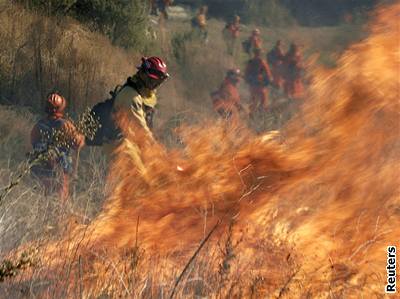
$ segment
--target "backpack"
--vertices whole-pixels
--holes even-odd
[[[114,91],[110,91],[111,98],[108,99],[102,102],[97,103],[90,111],[91,118],[89,119],[93,119],[99,124],[94,133],[93,138],[88,138],[86,135],[85,141],[86,145],[91,146],[100,146],[106,143],[119,139],[121,136],[121,131],[116,125],[113,119],[113,108],[115,99],[118,92],[123,88],[120,86],[116,86]]]
[[[250,54],[251,47],[251,43],[250,39],[248,39],[242,42],[242,44],[243,50],[248,54]]]
[[[272,50],[268,52],[267,55],[267,61],[270,65],[274,64],[277,59],[277,58],[276,54],[274,50]]]

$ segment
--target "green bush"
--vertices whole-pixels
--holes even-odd
[[[32,10],[35,10],[50,16],[60,16],[68,15],[86,24],[92,29],[100,32],[108,36],[114,44],[127,48],[132,48],[141,52],[146,46],[146,32],[148,25],[148,13],[149,9],[147,1],[139,0],[128,0],[124,1],[116,0],[50,0],[46,1],[40,0],[19,0],[24,6]]]

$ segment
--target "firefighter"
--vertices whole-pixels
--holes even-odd
[[[302,75],[304,70],[301,53],[298,44],[292,43],[287,53],[284,58],[285,70],[284,90],[286,94],[289,98],[301,98],[304,89],[302,79]]]
[[[253,49],[254,57],[248,61],[245,73],[245,79],[249,86],[251,97],[250,112],[250,116],[253,117],[255,112],[260,108],[264,111],[266,111],[268,106],[268,90],[267,86],[272,82],[272,77],[271,72],[266,61],[262,57],[262,52],[259,48]]]
[[[239,37],[240,33],[240,17],[237,15],[235,15],[232,21],[228,22],[225,27],[223,31],[223,36],[225,40],[227,48],[227,53],[232,56],[235,54],[237,46],[237,41]]]
[[[156,0],[149,0],[150,6],[150,14],[156,16],[158,15],[158,11],[157,2]]]
[[[123,138],[121,131],[118,126],[118,117],[122,114],[135,122],[141,128],[150,139],[154,139],[151,130],[153,126],[153,118],[157,101],[156,90],[169,76],[165,62],[160,57],[143,57],[141,65],[137,67],[137,72],[131,77],[129,77],[122,87],[117,87],[114,91],[109,93],[113,96],[106,101],[98,103],[92,108],[91,113],[96,120],[100,123],[92,139],[86,139],[87,145],[94,146],[106,146],[106,152],[112,152]]]
[[[66,99],[57,92],[53,92],[48,95],[46,100],[45,111],[47,116],[36,123],[31,132],[31,142],[33,149],[31,174],[37,177],[45,189],[45,194],[47,195],[53,192],[58,192],[63,202],[68,198],[69,190],[69,179],[74,172],[74,168],[71,150],[79,151],[84,144],[84,136],[78,132],[72,122],[64,118],[64,111],[67,104]]]
[[[137,67],[137,72],[133,76],[128,78],[122,86],[117,86],[114,91],[110,92],[111,98],[96,104],[91,110],[92,117],[97,120],[99,124],[94,136],[86,139],[86,144],[90,146],[107,146],[106,152],[113,151],[115,147],[122,139],[121,131],[118,126],[118,117],[122,114],[126,116],[138,124],[139,128],[142,128],[147,136],[153,139],[151,129],[153,126],[153,118],[157,101],[156,90],[169,76],[165,62],[160,57],[142,57],[141,65]]]
[[[201,6],[197,14],[196,15],[192,20],[192,26],[196,33],[197,31],[199,35],[202,40],[203,40],[206,44],[208,40],[207,21],[207,17],[208,7],[206,6]]]
[[[129,151],[124,151],[129,157],[135,165],[140,174],[145,175],[146,169],[141,152],[145,147],[157,144],[151,131],[153,123],[154,108],[157,103],[156,90],[169,76],[165,62],[161,58],[153,56],[154,57],[142,57],[140,66],[137,67],[137,72],[132,76],[127,78],[126,82],[122,86],[118,86],[110,93],[111,97],[104,101],[96,104],[91,110],[91,114],[93,119],[97,120],[98,124],[97,129],[92,136],[86,138],[86,144],[89,146],[102,146],[108,161],[114,159],[116,153],[121,146]],[[124,138],[124,133],[132,134],[136,139]],[[109,177],[112,181],[120,179],[117,177]],[[122,129],[120,125],[129,125]]]
[[[273,77],[273,84],[276,88],[281,89],[283,88],[284,81],[283,77],[284,73],[284,64],[285,56],[282,49],[280,40],[278,40],[275,45],[275,46],[267,55],[267,60],[271,68],[271,72]]]
[[[262,42],[260,30],[257,28],[255,28],[252,32],[251,36],[245,41],[242,43],[244,51],[250,55],[257,49],[258,50],[262,50]]]
[[[238,84],[240,80],[241,76],[240,69],[231,69],[227,71],[227,72],[224,80],[219,89],[215,92],[211,94],[213,102],[213,107],[216,112],[223,118],[228,119],[235,115],[237,116],[239,111],[242,111],[243,109],[240,102],[240,95],[238,89]]]
[[[150,133],[153,122],[154,108],[157,103],[156,90],[169,76],[165,62],[160,57],[151,57],[149,58],[143,57],[142,62],[138,69],[137,73],[133,76],[128,78],[123,88],[117,94],[114,101],[114,110],[116,111],[131,112],[129,113],[144,129],[144,130]]]
[[[172,4],[172,0],[158,0],[157,2],[159,11],[160,11],[162,17],[166,20],[167,20],[169,16],[168,15],[168,7]]]
[[[165,20],[168,19],[168,7],[172,4],[172,0],[150,0],[150,13],[153,15],[158,16],[160,12],[160,14]]]

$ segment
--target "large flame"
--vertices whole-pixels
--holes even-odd
[[[344,53],[333,70],[316,70],[305,104],[298,116],[278,135],[255,136],[241,127],[209,123],[202,127],[182,129],[184,150],[168,151],[150,140],[124,118],[121,122],[126,138],[117,151],[110,175],[114,190],[101,215],[88,226],[78,228],[67,239],[48,247],[46,253],[60,249],[65,259],[79,260],[80,270],[72,270],[80,275],[84,294],[100,294],[110,290],[134,296],[157,296],[154,285],[155,279],[166,284],[170,292],[174,280],[199,244],[218,221],[222,222],[197,258],[198,268],[205,267],[209,294],[214,297],[277,295],[292,297],[344,296],[369,298],[373,295],[382,294],[386,283],[386,246],[400,245],[399,154],[400,137],[399,106],[400,75],[399,28],[400,4],[379,10],[367,39],[354,45]],[[144,250],[136,280],[136,293],[129,292],[129,277],[123,275],[129,250],[137,250],[138,246]],[[57,257],[48,264],[56,273],[61,261]],[[216,276],[223,277],[222,268],[230,278],[230,287]],[[72,284],[72,276],[69,271],[65,284]],[[234,252],[228,266],[229,249]],[[149,290],[149,277],[153,278],[153,287]],[[218,250],[223,242],[228,249]]]

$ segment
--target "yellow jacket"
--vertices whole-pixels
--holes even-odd
[[[130,111],[132,116],[146,131],[150,132],[145,119],[145,115],[143,106],[144,104],[144,100],[142,97],[133,87],[126,85],[118,93],[115,98],[114,102],[114,106],[115,112],[122,111]]]
[[[157,102],[156,92],[144,89],[142,95],[133,87],[127,84],[119,91],[115,98],[114,102],[114,106],[115,112],[122,111],[130,111],[135,120],[151,135],[151,132],[147,125],[145,115],[144,105],[155,109]],[[135,76],[127,80],[131,80],[133,84],[141,85],[138,80]]]
[[[143,101],[143,103],[147,106],[153,108],[157,105],[157,97],[155,92],[151,92],[147,97],[143,97],[142,95]]]
[[[142,127],[150,138],[154,140],[152,133],[147,124],[145,116],[144,105],[152,107],[156,105],[157,101],[156,94],[152,91],[148,91],[148,95],[144,96],[140,95],[136,89],[129,85],[125,85],[117,94],[114,100],[113,108],[117,116],[119,112],[128,112],[132,119]],[[122,140],[118,140],[109,144],[105,144],[104,148],[105,152],[109,154],[112,153]],[[136,80],[133,76],[132,81]]]

